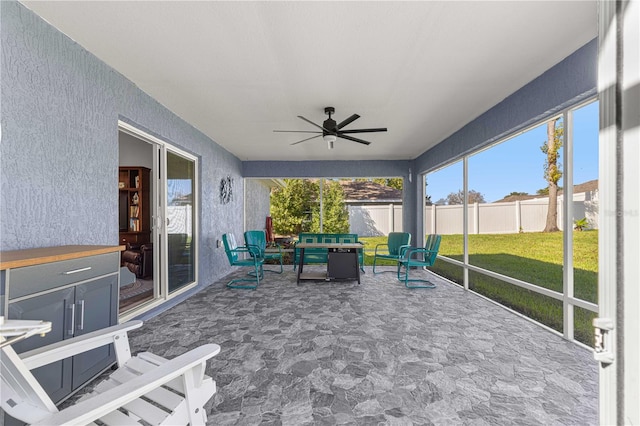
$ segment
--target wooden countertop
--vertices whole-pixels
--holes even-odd
[[[74,259],[90,256],[115,252],[123,251],[125,246],[80,245],[67,245],[62,246],[17,250],[0,252],[0,270],[20,267],[37,265],[59,261]]]

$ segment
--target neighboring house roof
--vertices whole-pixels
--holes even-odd
[[[574,185],[574,194],[594,191],[598,190],[598,181],[597,179]],[[495,201],[496,203],[501,202],[510,202],[528,200],[533,199],[548,198],[544,195],[511,195],[499,200]],[[557,195],[561,195],[564,191],[559,190]]]
[[[594,180],[588,181],[580,184],[574,185],[574,193],[582,193],[587,192],[594,191],[598,190],[598,180],[596,179]],[[562,191],[559,192],[562,193]]]
[[[380,203],[384,202],[389,203],[402,203],[402,191],[371,181],[359,181],[343,180],[339,182],[342,187],[344,194],[344,203]]]

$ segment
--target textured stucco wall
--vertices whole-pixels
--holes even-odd
[[[270,213],[270,188],[265,183],[255,179],[245,179],[245,198],[247,203],[245,215],[245,222],[246,230],[265,230],[266,218]]]
[[[200,286],[207,285],[230,271],[223,249],[215,249],[215,242],[225,232],[243,232],[243,182],[239,160],[143,92],[129,81],[19,3],[3,0],[0,4],[1,27],[1,113],[2,141],[0,146],[1,194],[0,250],[8,250],[69,244],[118,244],[118,194],[117,183],[118,161],[118,119],[123,120],[199,157],[200,189],[200,213],[199,278]],[[228,175],[234,179],[234,199],[223,206],[219,199],[219,181]]]

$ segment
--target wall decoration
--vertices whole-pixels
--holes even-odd
[[[229,176],[225,177],[227,178],[222,178],[220,182],[220,200],[221,204],[225,204],[229,203],[232,199],[233,195],[233,179]]]

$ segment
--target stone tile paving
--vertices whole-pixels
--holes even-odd
[[[208,364],[207,373],[217,381],[218,392],[207,405],[209,424],[222,425],[381,425],[482,425],[505,424],[532,425],[597,425],[597,366],[590,351],[569,342],[524,319],[436,277],[430,279],[439,285],[434,289],[407,289],[390,273],[373,276],[369,267],[361,283],[307,281],[296,287],[294,273],[289,269],[282,275],[268,274],[257,291],[226,289],[228,279],[216,283],[186,301],[145,323],[143,328],[130,334],[133,352],[148,350],[170,358],[206,342],[218,343],[222,349]]]

